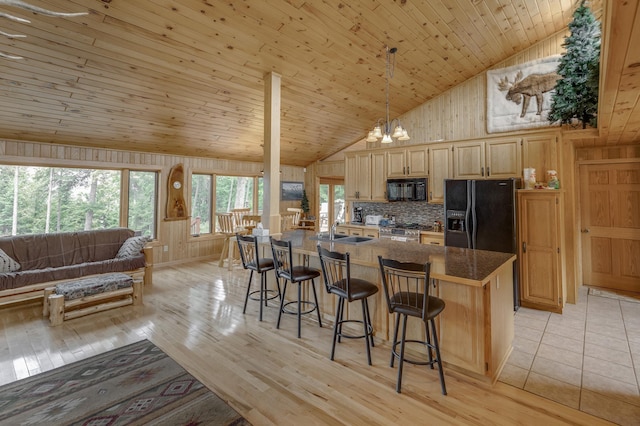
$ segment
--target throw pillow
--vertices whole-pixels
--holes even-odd
[[[9,256],[2,250],[0,248],[0,273],[14,272],[19,270],[21,267],[21,265]]]
[[[142,250],[147,241],[147,238],[143,236],[135,236],[127,239],[122,245],[117,253],[116,258],[121,258],[132,257],[138,255]]]

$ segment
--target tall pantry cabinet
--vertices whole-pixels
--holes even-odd
[[[566,292],[565,283],[563,231],[563,192],[556,190],[519,190],[517,194],[518,202],[519,227],[518,232],[518,251],[520,270],[520,288],[521,306],[561,313],[564,305]]]

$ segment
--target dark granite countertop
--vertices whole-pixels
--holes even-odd
[[[323,247],[333,251],[350,252],[351,263],[378,268],[378,256],[385,258],[392,258],[399,261],[423,263],[428,261],[432,263],[431,277],[463,284],[475,286],[484,286],[498,270],[504,267],[509,267],[516,258],[515,254],[451,247],[447,247],[376,239],[356,245],[342,243],[338,240],[332,242],[311,240],[316,234],[311,231],[298,230],[286,232],[274,237],[292,241],[293,251],[317,256],[317,247],[318,243]],[[268,242],[268,237],[262,237],[263,242]]]

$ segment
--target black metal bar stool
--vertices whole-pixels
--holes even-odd
[[[330,359],[334,360],[336,343],[341,337],[348,338],[365,338],[368,364],[372,366],[370,346],[374,346],[373,331],[367,298],[377,293],[378,289],[377,285],[363,279],[351,278],[350,267],[350,257],[348,252],[344,254],[330,251],[318,245],[317,247],[320,259],[321,268],[327,293],[338,295],[338,300],[334,325],[332,346]],[[360,300],[362,305],[362,320],[344,319],[344,301],[350,302]],[[363,334],[354,336],[342,332],[342,325],[350,322],[363,323]]]
[[[393,367],[396,357],[399,361],[396,391],[401,392],[402,371],[404,362],[420,365],[429,365],[433,370],[434,362],[438,364],[440,382],[443,395],[447,395],[435,323],[435,318],[445,309],[445,302],[441,299],[429,295],[430,269],[430,263],[422,264],[396,261],[378,256],[383,285],[388,305],[389,312],[396,315],[390,367]],[[412,340],[406,340],[406,325],[408,316],[420,318],[424,323],[425,327],[426,341]],[[426,346],[429,361],[421,361],[405,358],[405,342],[419,343]],[[397,341],[401,315],[403,319],[401,339]],[[432,343],[429,328],[430,323],[433,336]],[[400,344],[400,353],[396,348]],[[435,351],[435,358],[431,352]]]
[[[290,241],[276,240],[270,237],[271,246],[275,265],[276,276],[280,279],[284,279],[284,286],[282,290],[282,294],[279,314],[276,328],[279,328],[281,319],[282,313],[297,315],[298,328],[297,337],[301,338],[301,315],[308,314],[315,310],[317,314],[319,326],[322,327],[322,325],[314,279],[320,276],[320,272],[305,265],[293,266],[293,258]],[[298,294],[297,301],[293,301],[285,303],[285,298],[288,281],[298,285]],[[315,303],[308,300],[302,300],[302,284],[310,280]],[[295,303],[297,304],[297,311],[287,309],[290,305]],[[303,311],[302,305],[311,307]]]
[[[250,298],[253,300],[259,300],[260,304],[259,313],[259,320],[262,321],[263,317],[263,302],[266,307],[268,301],[282,296],[281,295],[279,281],[275,273],[276,278],[277,290],[271,290],[267,288],[267,279],[266,272],[270,270],[275,270],[272,258],[260,258],[257,238],[253,236],[244,236],[236,233],[236,237],[243,268],[251,271],[249,279],[244,303],[243,314],[246,313],[247,303]],[[261,279],[260,290],[251,291],[252,278],[254,271],[260,274]],[[254,296],[259,293],[259,297]]]

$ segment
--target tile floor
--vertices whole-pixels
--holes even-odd
[[[515,316],[515,329],[514,350],[498,380],[621,425],[640,425],[640,299],[623,300],[591,294],[586,287],[581,287],[578,304],[566,304],[562,315],[525,308],[519,309]]]

